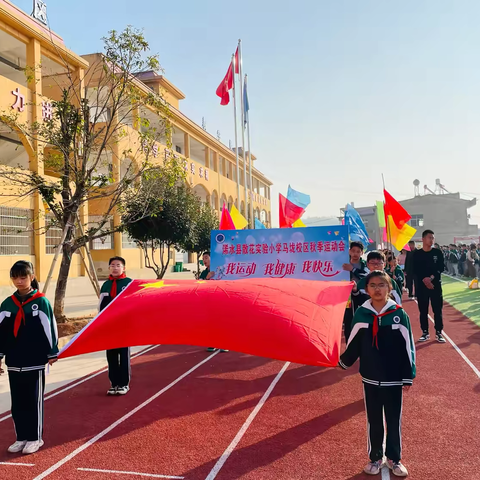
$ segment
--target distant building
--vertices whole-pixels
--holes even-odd
[[[476,205],[476,199],[466,200],[461,198],[459,193],[445,193],[429,193],[425,195],[418,194],[412,198],[399,202],[411,216],[410,225],[418,230],[413,240],[421,242],[421,233],[426,229],[430,229],[435,232],[436,242],[443,246],[453,243],[455,238],[462,237],[478,236],[479,229],[477,225],[470,224],[469,219],[468,209]],[[376,205],[367,207],[355,207],[364,221],[369,236],[377,245],[383,243],[383,234],[378,222]],[[340,209],[343,217],[344,209]]]

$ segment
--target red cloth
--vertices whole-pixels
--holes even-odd
[[[211,344],[219,348],[270,358],[310,365],[336,366],[339,359],[344,309],[353,284],[348,282],[311,281],[285,278],[281,279],[252,279],[229,281],[164,280],[133,280],[119,298],[103,311],[62,350],[59,357],[64,358],[86,353],[124,347],[158,344],[207,346]]]
[[[14,294],[11,297],[13,301],[18,308],[18,311],[15,318],[14,325],[14,336],[16,337],[18,333],[21,323],[25,324],[25,314],[23,308],[24,305],[33,301],[38,298],[46,296],[44,294],[37,291],[33,296],[28,299],[22,304]]]
[[[236,230],[234,223],[228,210],[225,203],[223,205],[222,211],[222,215],[219,228],[221,230]]]
[[[393,221],[397,227],[400,231],[406,223],[412,218],[407,211],[384,189],[385,204],[384,202],[384,212],[386,221],[386,225],[388,225],[388,216],[391,216]]]
[[[112,299],[116,297],[117,295],[117,284],[116,282],[117,280],[126,278],[126,274],[124,273],[118,277],[114,277],[111,275],[109,275],[109,280],[112,281],[112,284],[110,292],[110,296]]]
[[[292,227],[293,223],[302,217],[302,216],[306,210],[294,204],[281,194],[279,194],[279,212],[280,228],[288,228]]]
[[[215,94],[221,98],[221,105],[228,105],[230,101],[230,97],[229,92],[233,87],[234,78],[232,64],[231,62],[224,78],[218,87]],[[238,46],[235,55],[235,73],[239,75],[239,65]]]

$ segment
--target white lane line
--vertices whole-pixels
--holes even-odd
[[[455,280],[459,282],[464,283],[468,285],[469,282],[456,277],[452,276],[448,274],[443,273],[442,275],[443,275],[451,279]]]
[[[274,379],[258,403],[232,441],[215,465],[206,478],[206,480],[214,480],[225,463],[242,438],[249,427],[267,400],[276,385],[290,364],[290,362],[286,362],[283,367]]]
[[[457,352],[471,368],[477,376],[478,377],[480,378],[480,372],[477,368],[455,343],[444,331],[441,332],[446,339],[453,347]],[[428,316],[428,317],[433,324],[435,323],[433,318],[429,315]],[[415,301],[418,306],[418,302],[416,299]]]
[[[106,435],[112,430],[156,399],[194,371],[207,362],[220,352],[217,351],[197,364],[168,385],[138,406],[126,414],[87,442],[59,461],[36,477],[32,480],[41,480],[60,468],[62,466],[80,453],[95,443]]]
[[[64,388],[45,395],[45,401],[50,399],[75,387],[103,373],[107,371],[109,367],[105,367],[97,372],[76,382],[72,383],[68,385]],[[140,356],[147,353],[155,348],[159,345],[154,345],[131,356],[132,359]],[[0,419],[0,423],[10,418],[13,415],[9,414],[1,418]]]
[[[78,471],[82,471],[100,473],[108,473],[122,475],[130,475],[148,477],[153,478],[172,479],[181,480],[185,478],[181,476],[171,476],[167,475],[153,474],[134,472],[123,471],[111,470],[93,469],[87,468],[77,468]]]
[[[0,462],[0,465],[11,466],[17,466],[28,467],[32,467],[36,465],[34,464],[21,463],[9,462]]]
[[[381,470],[381,479],[384,480],[390,480],[390,469],[386,466],[384,466]]]

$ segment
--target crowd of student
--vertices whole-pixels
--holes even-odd
[[[415,349],[409,317],[402,307],[402,296],[406,280],[410,298],[416,297],[419,307],[422,335],[418,341],[427,341],[429,337],[428,309],[431,302],[435,318],[436,340],[445,343],[443,336],[441,273],[445,270],[444,251],[434,247],[434,233],[428,230],[423,233],[423,247],[417,250],[412,241],[409,252],[402,252],[398,259],[391,250],[370,252],[363,260],[364,246],[360,243],[352,242],[349,249],[350,261],[342,267],[350,272],[351,280],[355,282],[344,316],[344,328],[347,346],[339,361],[339,367],[347,369],[360,359],[360,372],[363,384],[368,425],[368,440],[370,460],[364,470],[369,475],[379,474],[385,463],[396,476],[405,477],[409,473],[401,461],[401,421],[404,389],[410,389],[416,374]],[[8,370],[12,404],[11,410],[17,439],[9,448],[8,452],[30,454],[43,447],[43,408],[46,364],[57,362],[57,328],[51,305],[39,288],[31,262],[19,261],[11,268],[10,277],[17,290],[0,305],[0,375],[2,362],[5,356]],[[107,395],[124,395],[129,392],[130,374],[130,352],[128,347],[107,351],[108,369],[111,386],[108,390]],[[125,260],[119,256],[109,260],[110,276],[101,289],[99,310],[106,308],[131,281],[125,274]],[[204,256],[205,269],[199,277],[203,280],[211,279],[209,251]],[[384,415],[387,427],[386,446],[384,450]]]
[[[397,259],[391,250],[369,252],[365,261],[362,257],[364,249],[362,243],[354,242],[350,244],[350,263],[343,265],[344,269],[350,271],[351,280],[355,282],[344,316],[344,330],[347,348],[340,358],[339,367],[346,369],[353,365],[359,358],[368,425],[367,434],[370,460],[363,471],[370,475],[378,475],[386,464],[395,476],[408,477],[408,471],[401,461],[401,421],[403,406],[403,391],[410,388],[416,375],[415,346],[409,317],[402,307],[402,296],[406,282],[409,299],[417,301],[422,334],[418,341],[423,342],[429,340],[428,308],[432,305],[437,342],[444,343],[442,310],[443,302],[441,275],[445,268],[444,253],[434,245],[434,231],[426,230],[422,235],[422,248],[417,249],[414,242],[410,242],[408,251],[403,250]],[[384,417],[387,429],[386,443],[384,448]]]
[[[464,244],[457,245],[453,244],[448,246],[436,247],[440,248],[444,256],[445,264],[446,268],[445,271],[452,276],[462,276],[468,278],[476,278],[480,277],[480,245],[473,243],[468,246]]]

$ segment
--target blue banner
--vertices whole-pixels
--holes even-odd
[[[348,227],[338,225],[330,227],[317,227],[251,230],[217,230],[211,232],[211,265],[210,270],[215,273],[214,280],[230,280],[250,278],[295,278],[313,280],[331,280],[336,281],[349,280],[349,272],[342,270],[342,264],[349,263],[348,242]]]

